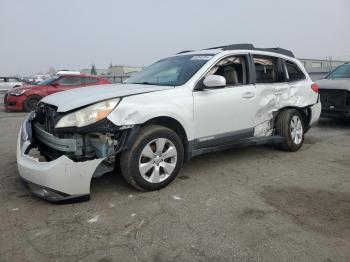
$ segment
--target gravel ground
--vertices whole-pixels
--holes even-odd
[[[192,261],[350,261],[350,123],[324,120],[307,134],[304,145],[300,151],[293,153],[282,152],[270,146],[238,149],[197,157],[186,164],[176,180],[166,188],[160,191],[141,193],[127,185],[119,174],[109,174],[92,181],[92,200],[83,203],[60,205],[49,203],[32,196],[18,178],[15,151],[17,133],[24,114],[1,112],[0,117],[1,142],[0,161],[0,261]]]

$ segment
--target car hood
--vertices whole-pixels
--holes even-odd
[[[138,94],[158,91],[172,89],[175,87],[173,86],[159,86],[153,85],[131,84],[109,84],[105,85],[102,85],[85,87],[81,88],[73,89],[47,96],[41,100],[41,102],[49,104],[56,106],[58,112],[64,112],[68,111],[91,104],[101,101],[118,97],[122,97],[127,96]]]
[[[23,86],[12,88],[9,89],[8,92],[18,91],[19,89],[19,91],[24,90],[36,88],[39,86],[35,85],[23,85]]]
[[[350,79],[322,79],[318,81],[317,82],[317,83],[320,89],[337,89],[346,90],[350,91]]]

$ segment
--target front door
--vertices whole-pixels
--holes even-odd
[[[253,125],[253,112],[256,111],[256,89],[255,85],[247,84],[246,61],[244,56],[231,56],[220,61],[209,71],[207,75],[213,74],[225,77],[226,81],[226,86],[222,88],[209,89],[204,87],[202,90],[193,90],[194,108],[194,125],[196,141],[196,147],[200,148],[213,146],[235,141],[253,136],[254,132]]]

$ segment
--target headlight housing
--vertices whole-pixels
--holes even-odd
[[[13,91],[12,92],[11,90],[9,94],[15,96],[19,96],[23,95],[27,90],[28,92],[28,89],[21,89]]]
[[[54,128],[75,127],[81,127],[89,125],[94,123],[100,120],[105,118],[117,106],[121,99],[122,98],[117,98],[113,99],[107,100],[86,107],[84,108],[68,114],[62,117],[58,122]]]

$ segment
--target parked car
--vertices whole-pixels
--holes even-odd
[[[61,70],[57,72],[56,75],[77,75],[82,74],[78,71],[65,70]]]
[[[317,83],[320,89],[320,94],[322,105],[322,111],[321,116],[328,118],[350,118],[350,63],[346,63],[336,68],[336,69],[331,72],[323,79],[318,81]]]
[[[19,78],[15,77],[0,77],[0,93],[2,93],[6,92],[10,89],[11,89],[15,87],[21,86],[23,85],[23,81]]]
[[[257,145],[273,143],[288,151],[297,151],[303,144],[305,134],[319,118],[321,109],[317,85],[313,83],[303,66],[290,51],[278,48],[260,49],[248,44],[240,44],[182,53],[161,60],[129,78],[125,84],[115,84],[113,89],[108,86],[75,89],[45,97],[35,111],[29,114],[23,125],[18,138],[17,159],[19,173],[37,196],[53,201],[59,201],[81,197],[88,198],[90,193],[90,182],[93,177],[98,177],[119,167],[126,181],[139,190],[157,190],[166,186],[175,179],[185,161],[202,154],[240,146]],[[39,162],[34,156],[37,149],[47,160]]]
[[[4,98],[4,102],[6,110],[15,111],[30,111],[34,110],[40,100],[44,97],[48,95],[67,90],[87,86],[93,86],[97,85],[110,84],[110,82],[106,79],[92,76],[84,75],[61,75],[43,81],[36,85],[27,85],[9,90],[6,94]],[[68,95],[65,99],[69,99]]]
[[[47,74],[43,74],[39,75],[35,75],[33,79],[33,81],[36,85],[37,84],[50,78],[51,78],[51,75]]]

